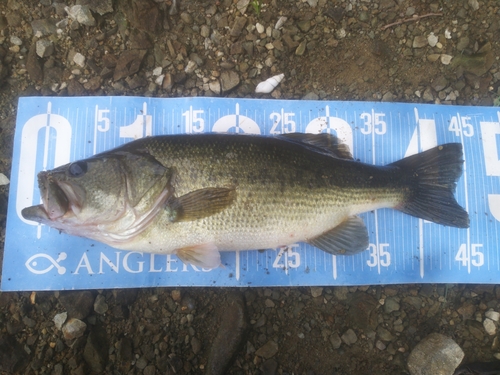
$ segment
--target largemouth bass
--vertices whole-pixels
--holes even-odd
[[[448,226],[464,228],[469,226],[469,215],[455,200],[454,193],[463,165],[461,144],[445,144],[384,166],[374,166],[354,161],[348,147],[329,134],[294,134],[271,137],[227,134],[178,135],[158,136],[140,139],[103,153],[37,174],[43,204],[25,208],[22,212],[24,217],[52,227],[69,234],[90,238],[120,249],[177,255],[184,262],[207,268],[220,266],[220,251],[275,248],[297,242],[306,242],[329,253],[351,255],[367,249],[369,242],[367,229],[357,214],[381,208],[393,208],[407,214]]]

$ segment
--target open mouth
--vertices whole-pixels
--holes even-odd
[[[70,204],[67,195],[64,190],[67,190],[67,188],[63,190],[59,184],[48,176],[48,172],[40,172],[38,176],[38,181],[43,204],[24,208],[21,213],[25,219],[36,221],[41,223],[56,220],[66,214],[70,208]]]

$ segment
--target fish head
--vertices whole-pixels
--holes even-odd
[[[126,152],[118,152],[109,154],[100,154],[90,158],[73,162],[48,171],[43,171],[38,174],[38,181],[42,204],[25,208],[21,211],[24,218],[48,225],[67,233],[96,239],[104,242],[103,237],[116,237],[126,232],[130,235],[143,229],[149,222],[153,213],[157,212],[172,191],[169,184],[171,175],[170,171],[149,155]]]

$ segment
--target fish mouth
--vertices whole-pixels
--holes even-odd
[[[43,204],[24,208],[21,212],[22,216],[26,219],[42,223],[57,221],[65,217],[72,216],[76,212],[80,211],[84,194],[70,184],[65,182],[59,182],[50,176],[48,172],[40,172],[38,175],[38,183]]]

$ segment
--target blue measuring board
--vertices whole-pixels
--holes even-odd
[[[1,289],[5,291],[22,290],[50,290],[166,286],[290,286],[388,284],[401,283],[498,283],[500,279],[500,109],[492,107],[445,106],[395,103],[198,98],[83,97],[76,98],[30,97],[19,100],[12,169]],[[312,133],[329,132],[335,134],[350,147],[355,158],[366,163],[384,165],[444,143],[461,142],[464,148],[464,173],[457,186],[456,199],[470,214],[470,229],[449,228],[408,216],[389,208],[362,214],[370,235],[369,249],[355,256],[333,256],[303,243],[275,249],[221,253],[224,267],[210,271],[183,264],[176,256],[120,251],[94,241],[67,235],[23,218],[20,211],[25,207],[41,203],[36,177],[39,172],[110,149],[137,138],[154,135],[203,132],[223,132],[264,134],[268,135],[295,132]]]

